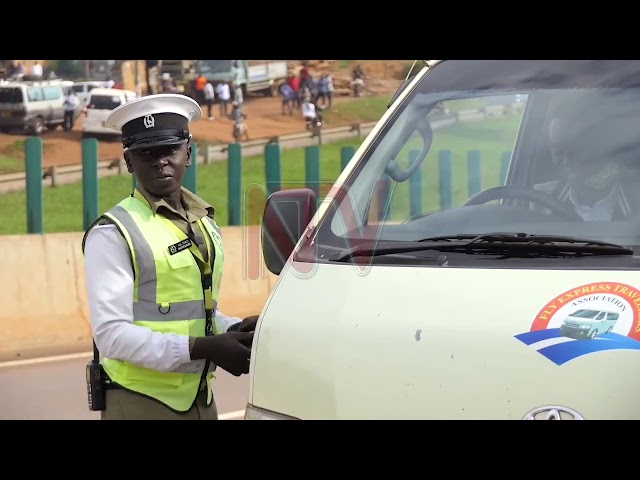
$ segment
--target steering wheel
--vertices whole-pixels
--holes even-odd
[[[568,220],[584,221],[584,219],[573,210],[553,197],[543,192],[530,188],[513,185],[504,185],[487,189],[474,195],[465,202],[463,206],[478,205],[483,204],[493,200],[504,199],[520,199],[535,203],[550,210]]]

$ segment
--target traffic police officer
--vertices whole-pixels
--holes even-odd
[[[214,208],[181,185],[184,171],[192,164],[190,122],[201,119],[201,107],[189,97],[177,94],[157,94],[136,99],[114,109],[104,124],[121,133],[128,172],[136,174],[137,186],[133,193],[103,214],[85,234],[83,241],[87,287],[95,356],[102,355],[101,363],[94,359],[104,377],[104,394],[101,409],[101,419],[218,419],[211,386],[214,368],[218,366],[237,376],[248,373],[252,341],[257,315],[243,319],[225,316],[217,308],[223,261],[222,240],[214,218]]]

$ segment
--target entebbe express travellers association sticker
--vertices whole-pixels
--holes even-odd
[[[581,356],[605,350],[640,350],[640,291],[629,285],[612,282],[603,282],[584,285],[565,292],[559,295],[542,308],[533,321],[530,331],[514,336],[519,340],[559,366]]]

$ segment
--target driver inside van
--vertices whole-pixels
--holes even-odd
[[[632,142],[640,140],[640,127],[637,134],[633,131],[635,124],[631,119],[610,111],[610,105],[594,105],[581,99],[571,99],[556,106],[555,114],[548,126],[548,139],[553,165],[561,174],[562,178],[535,185],[535,189],[545,192],[561,202],[569,205],[581,217],[586,221],[604,221],[621,220],[640,213],[640,199],[627,170],[627,162],[630,153],[640,160],[640,151],[633,149],[636,145],[625,141],[625,137]],[[535,210],[540,210],[540,206],[533,206]]]

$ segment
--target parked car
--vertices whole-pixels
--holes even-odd
[[[83,109],[85,108],[89,99],[91,91],[95,88],[110,88],[110,82],[106,81],[82,81],[78,82],[73,82],[71,87],[81,101]]]
[[[135,92],[131,90],[127,90],[111,88],[94,88],[90,91],[85,110],[85,118],[83,124],[82,138],[87,138],[110,137],[119,137],[120,133],[104,126],[104,122],[113,109],[138,97]]]

